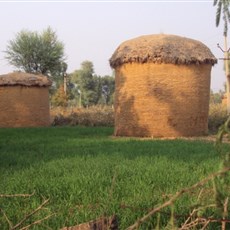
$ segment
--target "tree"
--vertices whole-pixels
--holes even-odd
[[[113,101],[114,97],[113,99],[115,88],[115,81],[114,77],[106,75],[107,76],[102,77],[101,80],[101,104],[104,104],[109,105],[113,104]]]
[[[80,69],[75,71],[71,75],[71,82],[74,86],[72,90],[72,91],[75,95],[75,101],[82,102],[77,104],[80,104],[78,105],[88,106],[100,104],[107,105],[111,105],[113,102],[113,97],[115,86],[115,82],[114,77],[108,76],[106,76],[102,77],[95,74],[94,71],[93,63],[89,61],[85,61],[81,63],[81,67]]]
[[[230,81],[229,62],[229,58],[227,41],[228,25],[228,24],[230,21],[230,13],[229,8],[230,0],[214,0],[214,6],[217,6],[216,17],[216,26],[218,27],[220,22],[221,14],[223,14],[224,26],[224,32],[223,32],[225,44],[224,54],[225,58],[225,67],[226,81],[227,93],[226,91],[227,97],[227,111],[229,115],[230,113]]]
[[[210,92],[210,104],[218,104],[222,103],[222,99],[224,95],[225,94],[223,90],[219,90],[219,91],[214,93],[212,89]]]
[[[65,92],[64,91],[64,85],[62,85],[64,84],[60,85],[56,92],[54,94],[51,98],[51,102],[53,106],[60,106],[64,107],[68,106],[68,99],[69,99]]]
[[[58,41],[56,33],[49,27],[40,34],[36,32],[25,30],[23,30],[16,35],[15,39],[9,41],[5,52],[6,54],[5,58],[8,60],[9,64],[14,66],[20,70],[30,73],[37,73],[45,75],[52,79],[56,78],[61,77],[62,65],[64,59],[64,45],[62,42]]]
[[[84,106],[88,106],[97,104],[98,99],[97,90],[97,80],[95,74],[94,76],[94,72],[93,63],[89,61],[85,61],[81,63],[81,67],[80,69],[75,71],[72,75],[72,82],[76,84],[77,88],[78,88],[79,96],[81,96],[81,102],[83,105]]]
[[[224,26],[224,36],[227,36],[228,28],[228,24],[230,21],[230,16],[229,5],[230,1],[228,0],[214,0],[214,6],[217,6],[216,19],[216,27],[218,27],[220,22],[221,14],[223,14]]]

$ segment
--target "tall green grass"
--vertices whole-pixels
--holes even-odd
[[[114,214],[118,215],[120,229],[124,229],[133,223],[155,205],[163,202],[169,196],[182,188],[192,185],[218,169],[220,160],[213,143],[201,141],[171,140],[143,140],[124,138],[112,138],[113,128],[53,127],[51,128],[34,128],[0,129],[0,194],[27,194],[35,192],[33,196],[25,198],[21,197],[8,198],[0,196],[0,229],[9,229],[4,213],[14,224],[18,223],[25,215],[40,205],[45,199],[49,198],[48,205],[30,218],[24,224],[29,224],[50,214],[55,213],[52,217],[31,229],[58,229],[65,226],[71,226],[97,218],[103,215],[110,215]],[[195,200],[190,196],[185,196],[175,204],[175,212],[179,215],[187,215],[189,212],[188,208]],[[143,226],[143,229],[153,228],[156,221],[154,218]],[[165,210],[166,214],[162,214],[162,221],[166,220],[169,210]]]

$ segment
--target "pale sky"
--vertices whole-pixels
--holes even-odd
[[[67,72],[70,73],[79,68],[81,63],[86,60],[92,61],[94,65],[95,73],[102,76],[107,75],[111,75],[112,71],[109,65],[109,59],[115,50],[122,42],[142,35],[164,33],[165,34],[173,34],[199,40],[209,47],[213,54],[218,58],[222,58],[224,54],[217,47],[218,42],[222,48],[224,47],[223,30],[223,20],[217,29],[215,25],[215,19],[216,9],[213,5],[213,1],[194,0],[174,1],[104,1],[37,1],[0,1],[0,26],[1,30],[0,37],[0,74],[5,74],[16,69],[9,65],[4,58],[4,51],[8,41],[15,38],[15,35],[23,29],[41,32],[49,26],[56,31],[59,40],[63,42],[65,46],[65,53],[67,57],[68,68]],[[211,87],[215,92],[222,88],[225,81],[225,75],[223,69],[223,61],[218,59],[218,63],[212,68]]]

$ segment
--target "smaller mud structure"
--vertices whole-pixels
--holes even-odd
[[[49,96],[49,87],[52,82],[42,75],[36,75],[27,73],[19,72],[15,72],[10,74],[0,75],[0,127],[27,127],[46,126],[50,126]]]
[[[208,130],[208,118],[210,87],[210,75],[212,66],[218,61],[208,48],[200,42],[195,40],[174,35],[169,35],[161,34],[159,35],[149,35],[143,36],[129,40],[121,44],[115,51],[110,60],[111,67],[115,69],[115,136],[122,136],[153,137],[169,137],[192,136],[198,136],[207,134]]]

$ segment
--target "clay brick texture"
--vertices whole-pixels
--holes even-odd
[[[27,86],[16,85],[14,86],[0,86],[0,99],[1,97],[0,104],[0,127],[26,127],[45,126],[50,126],[49,97],[49,88],[47,87],[31,86],[27,87]]]
[[[209,105],[210,83],[210,75],[212,64],[200,64],[184,65],[148,63],[126,63],[116,68],[115,71],[116,78],[115,79],[116,88],[115,95],[115,136],[160,137],[198,136],[207,134],[208,130],[208,115]]]

